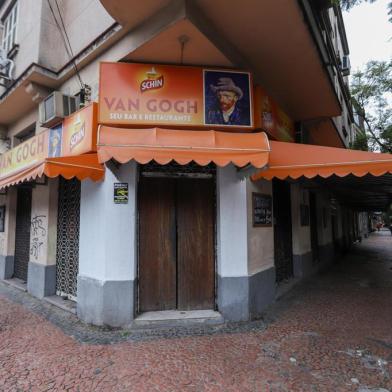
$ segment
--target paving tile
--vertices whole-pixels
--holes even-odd
[[[298,286],[288,293],[266,312],[263,320],[217,327],[175,328],[157,331],[114,331],[87,326],[76,319],[73,315],[57,309],[9,286],[0,284],[0,391],[196,391],[280,391],[327,392],[392,390],[392,238],[381,231],[354,247],[352,251],[328,270]]]

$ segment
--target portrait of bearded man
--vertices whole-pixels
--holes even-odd
[[[214,99],[207,104],[206,111],[206,124],[249,126],[250,124],[249,95],[249,89],[247,92],[246,90],[247,98],[246,102],[241,102],[243,99],[245,94],[242,88],[233,80],[235,76],[244,78],[248,76],[245,74],[238,74],[238,76],[232,73],[229,75],[221,76],[217,79],[216,84],[211,84],[208,86],[210,94]],[[225,74],[221,72],[219,75]]]

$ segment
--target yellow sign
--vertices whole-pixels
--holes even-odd
[[[96,151],[97,123],[97,103],[92,104],[78,111],[66,118],[62,123],[35,136],[8,151],[0,156],[0,179],[4,178],[35,166],[43,162],[47,158],[66,156],[73,156]]]
[[[48,155],[48,150],[49,130],[39,134],[24,142],[0,156],[0,179],[16,173],[27,168],[32,167],[41,162],[43,162]]]

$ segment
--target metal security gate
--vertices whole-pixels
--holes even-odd
[[[14,277],[27,281],[27,275],[30,252],[30,238],[31,216],[32,190],[30,187],[24,187],[22,188],[18,188],[17,193],[16,227],[15,234],[15,248],[14,271]]]
[[[59,181],[58,215],[57,230],[56,274],[56,294],[76,301],[77,293],[77,281],[79,257],[79,238],[80,216],[80,190],[81,188],[80,181],[76,179],[66,180],[61,177]]]

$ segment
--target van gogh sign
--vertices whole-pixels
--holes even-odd
[[[49,129],[27,140],[0,156],[0,179],[19,172],[42,163],[46,158],[78,155],[96,150],[97,116],[97,105],[95,103],[79,111],[64,119],[63,123],[51,129]]]
[[[44,132],[24,142],[0,156],[0,178],[4,177],[22,170],[42,161],[48,156],[48,150],[49,132]]]
[[[198,67],[173,66],[154,64],[101,63],[100,70],[99,123],[110,125],[162,125],[218,128],[222,127],[253,128],[253,93],[251,75],[247,72],[212,69],[206,69]]]

